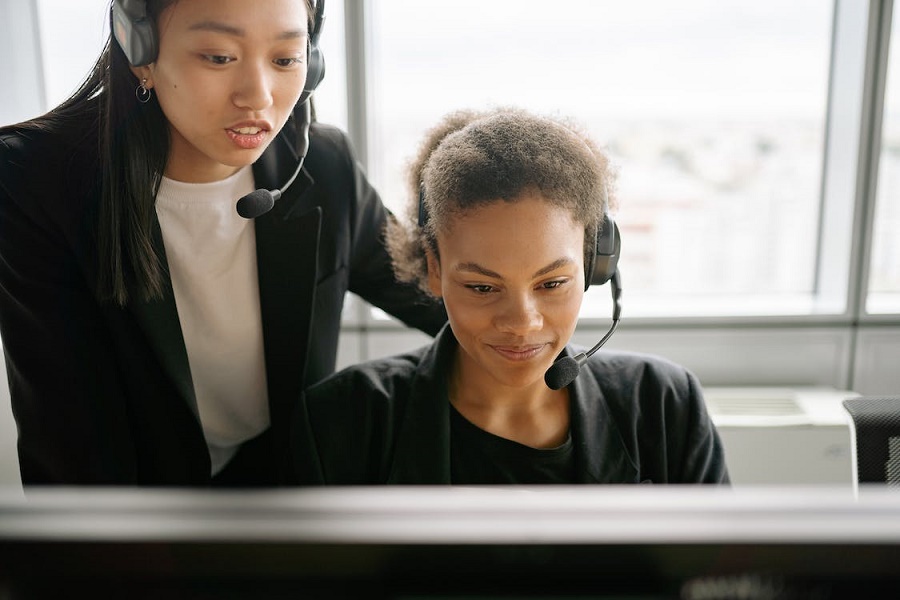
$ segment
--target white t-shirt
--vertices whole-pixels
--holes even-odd
[[[225,180],[200,184],[179,182],[163,177],[156,201],[156,209],[160,224],[201,421],[212,462],[212,475],[218,473],[236,453],[240,444],[262,433],[270,424],[257,271],[254,221],[239,217],[235,207],[237,199],[255,189],[252,168],[247,166]]]

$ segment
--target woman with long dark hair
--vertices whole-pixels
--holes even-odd
[[[434,334],[446,319],[442,309],[412,286],[395,282],[383,239],[385,224],[392,219],[357,164],[344,133],[310,120],[310,94],[324,73],[317,45],[323,7],[303,0],[114,0],[110,8],[112,34],[89,77],[73,96],[43,116],[0,129],[0,329],[6,358],[23,484],[273,485],[281,482],[280,460],[286,443],[285,416],[303,389],[334,371],[344,293],[351,291],[410,325]]]

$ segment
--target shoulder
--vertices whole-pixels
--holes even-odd
[[[329,149],[333,151],[344,151],[349,149],[350,144],[348,135],[341,129],[333,125],[316,121],[310,124],[309,134],[310,136],[310,143],[318,145],[323,149]]]
[[[728,478],[721,441],[707,410],[699,379],[688,369],[666,358],[654,355],[630,352],[602,352],[594,355],[588,362],[588,372],[595,381],[607,410],[635,463],[640,465],[641,479],[662,483],[728,482]],[[587,397],[584,401],[589,405],[591,400]]]
[[[52,132],[39,129],[31,129],[15,126],[0,129],[0,180],[7,184],[30,176],[34,176],[39,166],[46,175],[46,161],[51,161],[60,154],[54,141],[57,136]]]
[[[590,371],[598,381],[626,380],[638,385],[686,385],[696,378],[689,369],[667,358],[657,355],[646,353],[623,351],[603,351],[595,354],[588,360],[587,365]]]
[[[315,122],[310,125],[309,134],[310,145],[307,157],[307,165],[313,168],[327,166],[341,165],[345,168],[354,168],[356,161],[356,156],[347,134],[339,128],[325,123]]]
[[[307,389],[304,395],[304,400],[311,418],[350,412],[366,412],[381,410],[391,410],[404,403],[409,396],[412,385],[428,347],[424,347],[402,354],[364,362],[343,369]]]
[[[303,165],[320,189],[330,191],[335,198],[345,199],[349,196],[357,197],[355,187],[360,179],[364,179],[354,150],[347,134],[336,126],[315,122],[310,125],[309,134],[309,149]]]
[[[681,407],[691,412],[702,408],[703,398],[700,382],[694,373],[685,367],[665,357],[647,353],[620,351],[605,351],[594,354],[585,365],[611,407],[621,403],[623,410],[634,410],[637,404],[645,409],[659,410],[667,407]]]
[[[46,175],[50,163],[62,166],[67,162],[83,162],[87,157],[97,157],[98,132],[96,125],[89,118],[73,116],[52,118],[46,115],[30,121],[0,128],[0,153],[3,159],[0,163],[0,168],[7,170],[11,168],[23,168],[29,166],[25,161],[37,161],[37,167]]]
[[[55,121],[40,120],[33,124],[12,126],[0,129],[0,184],[4,197],[24,205],[42,204],[85,192],[95,183],[99,165],[98,138],[96,129],[80,118]]]

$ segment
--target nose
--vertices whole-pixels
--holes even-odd
[[[531,294],[523,293],[511,295],[505,302],[500,312],[496,315],[494,325],[498,331],[518,335],[522,335],[539,330],[543,327],[543,316],[537,301]]]
[[[267,108],[273,104],[273,95],[272,90],[273,82],[265,66],[255,62],[248,62],[245,68],[236,72],[236,79],[232,101],[237,107],[254,111],[259,111]]]

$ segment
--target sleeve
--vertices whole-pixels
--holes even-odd
[[[383,205],[380,197],[367,178],[348,145],[346,149],[347,155],[352,162],[352,168],[356,208],[351,225],[351,236],[350,291],[408,325],[433,336],[439,331],[447,319],[442,303],[422,292],[415,286],[399,282],[395,279],[391,262],[385,243],[384,233],[387,221],[396,217]]]
[[[671,480],[679,482],[692,483],[730,484],[722,441],[707,410],[700,382],[690,371],[684,371],[687,385],[683,400],[684,404],[677,412],[677,416],[671,423],[683,432],[679,437],[683,439],[683,450],[680,454],[679,471]],[[672,437],[679,435],[674,431],[670,431]]]
[[[378,483],[378,464],[385,453],[377,442],[380,434],[388,428],[376,426],[378,419],[372,412],[372,399],[368,389],[360,386],[354,373],[350,372],[337,375],[306,390],[301,397],[291,422],[290,447],[291,464],[287,472],[293,474],[292,484],[305,485],[366,485]]]
[[[13,414],[17,424],[19,460],[23,484],[125,483],[134,481],[134,451],[124,424],[126,413],[119,386],[121,381],[100,307],[95,302],[73,248],[73,234],[60,226],[60,218],[51,208],[65,191],[64,185],[57,182],[51,165],[40,166],[45,175],[39,178],[27,167],[39,161],[12,150],[4,137],[0,141],[0,334],[6,363]]]
[[[288,485],[306,486],[325,485],[325,481],[313,430],[310,420],[306,396],[305,392],[297,403],[291,423],[289,441],[288,464],[285,471],[288,475]]]
[[[346,369],[308,388],[295,406],[290,425],[288,483],[298,485],[373,485],[386,483],[394,455],[396,440],[409,392],[410,379],[409,366],[401,358],[359,364]]]
[[[707,411],[700,382],[690,370],[661,356],[621,351],[609,351],[591,363],[596,381],[600,383],[609,406],[611,419],[622,438],[625,450],[639,468],[641,481],[670,484],[727,484],[729,479],[723,447],[717,430]]]

